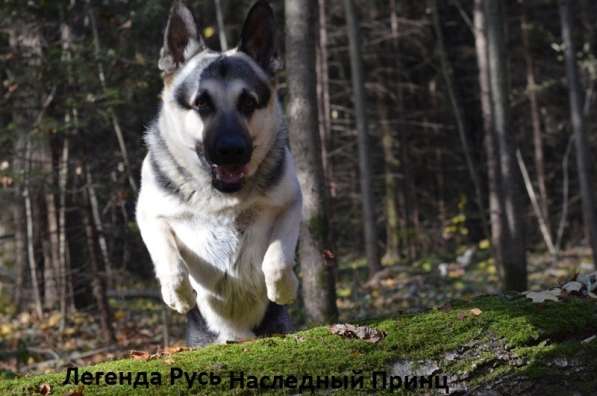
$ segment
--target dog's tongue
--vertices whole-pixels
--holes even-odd
[[[215,166],[215,171],[218,179],[227,184],[235,184],[241,182],[245,174],[245,170],[246,166],[240,165],[221,165],[219,166]]]

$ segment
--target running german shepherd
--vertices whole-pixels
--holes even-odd
[[[168,20],[159,62],[164,81],[161,109],[158,116],[146,133],[148,152],[142,167],[142,180],[136,215],[141,234],[152,258],[164,302],[173,309],[188,316],[187,341],[192,346],[210,343],[250,339],[256,336],[290,331],[290,321],[285,306],[296,299],[298,282],[293,269],[302,211],[302,197],[289,144],[282,110],[277,98],[274,75],[279,67],[275,49],[274,13],[267,1],[259,0],[250,10],[243,27],[239,47],[225,52],[216,52],[205,47],[200,28],[190,10],[178,0],[174,3]]]

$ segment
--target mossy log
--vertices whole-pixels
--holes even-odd
[[[446,377],[450,394],[499,395],[597,395],[597,338],[590,338],[597,333],[597,303],[591,299],[570,297],[558,302],[532,303],[521,295],[482,296],[468,302],[460,302],[417,314],[402,314],[394,317],[368,321],[365,325],[384,331],[387,336],[377,343],[334,335],[327,327],[319,327],[289,335],[227,345],[216,345],[146,360],[118,360],[78,369],[80,382],[84,373],[130,373],[133,383],[139,373],[147,372],[147,384],[135,387],[129,383],[111,385],[104,374],[96,385],[96,374],[88,374],[94,383],[90,384],[63,384],[67,376],[65,371],[53,374],[29,376],[0,382],[0,395],[36,394],[43,384],[48,384],[52,395],[62,395],[80,391],[83,395],[182,394],[310,394],[313,388],[299,389],[301,383],[311,383],[316,393],[359,394],[411,393],[446,394],[445,388],[429,389],[429,384],[443,384],[427,381],[431,376],[442,380]],[[183,372],[190,376],[194,373],[208,373],[195,378],[189,389]],[[237,377],[243,372],[244,389],[237,380],[231,390],[231,373]],[[210,374],[221,379],[221,384],[204,384]],[[271,389],[275,376],[283,376],[286,381]],[[171,376],[174,372],[183,375],[171,385]],[[387,387],[383,390],[382,372],[387,374]],[[389,390],[390,376],[401,377],[393,380],[394,390]],[[152,372],[157,383],[158,376],[162,384],[151,384]],[[357,380],[356,389],[351,389],[352,378]],[[407,384],[418,389],[404,389]],[[260,379],[263,386],[255,389]],[[362,387],[357,379],[362,376]],[[341,386],[332,390],[332,385]]]

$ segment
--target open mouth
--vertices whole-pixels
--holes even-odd
[[[218,165],[212,164],[212,178],[214,187],[220,191],[230,193],[239,191],[243,186],[248,166],[247,164],[243,165]]]

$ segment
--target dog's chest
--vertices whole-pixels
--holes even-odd
[[[255,207],[236,213],[205,216],[201,214],[189,215],[174,220],[172,226],[178,240],[184,244],[186,249],[198,258],[199,263],[212,266],[230,275],[235,275],[240,278],[253,277],[261,273],[261,263],[269,242],[274,216],[270,211],[260,207]]]

